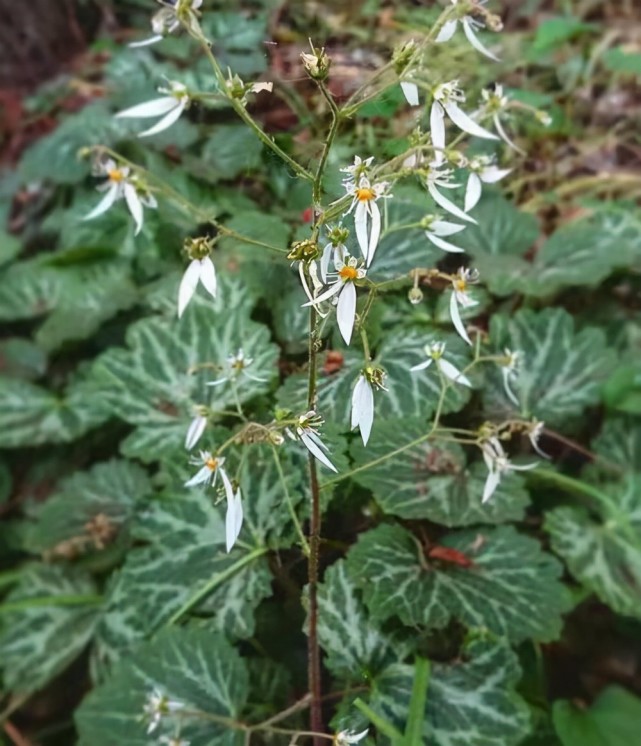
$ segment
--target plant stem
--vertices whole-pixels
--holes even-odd
[[[290,515],[302,545],[303,552],[308,558],[310,555],[310,546],[304,534],[302,527],[295,510],[289,492],[276,446],[272,447],[276,468],[278,472]]]
[[[323,149],[317,170],[314,178],[313,187],[313,202],[315,206],[319,205],[321,201],[321,197],[322,179],[331,147],[338,129],[339,121],[339,112],[335,102],[331,94],[328,90],[323,81],[317,81],[320,90],[329,105],[332,116],[332,121],[330,127]]]

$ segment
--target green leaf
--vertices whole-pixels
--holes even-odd
[[[548,53],[560,47],[566,42],[588,32],[593,32],[599,28],[593,24],[589,24],[571,16],[549,18],[538,24],[534,40],[528,54],[529,59],[537,60],[540,55]]]
[[[511,315],[494,315],[490,324],[490,337],[498,355],[506,348],[523,353],[520,372],[512,387],[521,404],[520,416],[529,417],[534,416],[552,427],[567,427],[568,421],[579,417],[586,408],[599,402],[601,384],[609,373],[614,362],[614,355],[606,346],[605,336],[601,330],[588,327],[576,333],[572,317],[566,311],[556,308],[538,312],[523,310]],[[491,417],[506,418],[514,411],[514,405],[506,395],[498,365],[488,368],[488,382],[484,391],[484,402]]]
[[[29,340],[16,337],[0,341],[0,370],[3,375],[24,379],[36,379],[43,375],[47,367],[47,356],[41,348]]]
[[[196,491],[185,494],[157,499],[138,518],[140,528],[133,528],[136,535],[153,543],[149,546],[129,551],[124,566],[111,585],[106,604],[107,612],[98,630],[98,655],[101,662],[119,657],[136,643],[175,618],[186,605],[198,615],[207,616],[209,627],[224,631],[229,637],[250,637],[254,630],[253,612],[257,604],[270,593],[271,576],[262,550],[251,552],[238,548],[228,555],[224,550],[224,524],[209,495]]]
[[[217,718],[238,720],[248,694],[248,674],[243,660],[221,634],[203,629],[174,629],[163,631],[151,642],[140,646],[134,654],[117,664],[107,681],[95,689],[86,697],[75,715],[81,746],[114,746],[125,743],[129,746],[148,746],[151,740],[141,719],[148,696],[156,689],[173,701],[181,703],[186,711],[206,714],[200,717],[165,715],[152,735],[155,742],[161,735],[174,736],[180,722],[180,736],[194,746],[242,746],[245,733],[213,720]]]
[[[219,179],[233,179],[244,172],[255,170],[261,163],[262,143],[253,132],[243,125],[218,125],[202,150],[201,157],[205,164],[213,170],[213,176]]]
[[[641,365],[636,362],[628,364],[622,363],[614,370],[604,385],[603,396],[605,406],[612,411],[637,415],[641,414]]]
[[[137,465],[129,462],[113,460],[93,467],[90,471],[77,473],[62,482],[58,489],[32,512],[33,525],[29,529],[26,541],[27,548],[34,552],[50,552],[54,555],[71,556],[107,546],[126,528],[132,516],[135,504],[147,497],[151,490],[150,482],[145,472]]]
[[[371,491],[384,512],[408,519],[425,519],[451,527],[488,523],[499,523],[521,519],[529,500],[522,478],[513,473],[506,476],[501,482],[491,501],[483,506],[481,499],[488,469],[482,464],[477,462],[468,467],[462,449],[455,444],[441,444],[424,440],[408,447],[412,443],[424,437],[429,430],[423,423],[408,419],[398,421],[387,420],[374,430],[366,448],[358,439],[352,447],[356,481]]]
[[[592,446],[594,451],[625,471],[641,472],[641,420],[633,417],[620,417],[607,419],[599,436],[593,441]],[[598,461],[594,464],[598,469]]]
[[[516,746],[528,732],[528,707],[515,691],[520,675],[517,658],[507,645],[476,639],[467,643],[456,661],[450,664],[433,663],[423,727],[423,742],[436,746]],[[370,702],[372,708],[402,729],[407,719],[416,667],[396,662],[376,678]]]
[[[571,702],[563,700],[555,702],[553,706],[553,719],[556,730],[563,746],[630,746],[638,741],[639,727],[641,720],[641,700],[619,686],[611,685],[603,690],[589,709],[578,707]]]
[[[613,484],[604,491],[614,508],[599,520],[584,508],[572,507],[561,507],[547,513],[544,526],[550,534],[552,549],[565,560],[571,573],[586,587],[618,613],[641,619],[641,476],[637,475]]]
[[[393,662],[404,658],[409,651],[409,646],[396,634],[386,633],[370,619],[362,599],[362,594],[348,573],[345,560],[339,560],[326,570],[323,581],[318,588],[318,633],[320,644],[326,654],[325,663],[335,676],[352,681],[368,680]]]
[[[98,616],[100,599],[89,576],[78,571],[56,566],[35,565],[25,571],[20,583],[6,598],[0,609],[0,662],[6,687],[17,692],[27,693],[40,689],[68,666],[85,648],[92,636]]]
[[[194,407],[211,401],[216,411],[235,406],[234,388],[228,383],[213,388],[205,386],[207,382],[220,377],[228,357],[242,348],[246,356],[254,359],[250,373],[265,379],[263,383],[244,376],[239,379],[237,387],[239,400],[243,403],[268,390],[275,375],[278,350],[270,341],[269,329],[249,319],[251,299],[246,296],[237,282],[223,281],[216,300],[194,298],[182,319],[151,317],[129,326],[127,333],[127,349],[109,349],[96,363],[92,372],[92,384],[95,396],[101,399],[111,414],[135,426],[136,430],[122,444],[123,454],[150,462],[172,455],[182,447]]]
[[[619,46],[606,51],[601,58],[601,61],[608,70],[615,73],[621,73],[633,75],[641,75],[641,53],[637,52],[632,49],[628,51],[623,47]]]
[[[569,609],[569,595],[559,581],[561,567],[555,559],[543,552],[537,542],[520,534],[511,526],[451,533],[441,540],[442,546],[455,551],[469,566],[436,558],[432,559],[416,537],[400,526],[384,524],[361,535],[348,556],[348,571],[362,589],[365,601],[373,617],[379,621],[397,617],[409,626],[443,627],[452,616],[470,627],[483,627],[516,643],[530,637],[542,641],[557,639],[561,629],[561,614]]]
[[[104,421],[107,417],[100,402],[87,395],[84,381],[73,383],[68,387],[63,395],[59,396],[26,381],[0,377],[0,447],[9,448],[40,445],[47,443],[65,443],[73,440]]]
[[[382,421],[389,417],[431,417],[437,406],[441,389],[441,382],[435,365],[423,371],[411,372],[409,368],[425,359],[424,346],[433,341],[442,340],[446,342],[445,358],[462,370],[469,362],[469,352],[464,342],[457,337],[443,335],[430,329],[423,332],[397,328],[391,330],[375,354],[372,364],[382,367],[387,373],[386,386],[388,390],[375,392],[375,419],[372,432],[376,433]],[[352,390],[363,366],[362,354],[351,348],[342,352],[344,359],[341,369],[328,375],[319,370],[318,397],[318,410],[326,420],[345,430],[349,429]],[[277,396],[282,407],[299,411],[305,411],[307,375],[297,374],[289,377]],[[444,413],[460,410],[470,399],[470,390],[463,386],[448,387],[443,406]]]

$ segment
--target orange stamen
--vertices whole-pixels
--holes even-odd
[[[218,459],[212,457],[208,459],[205,463],[205,464],[211,471],[215,471],[218,465]]]
[[[357,188],[355,194],[357,199],[361,202],[367,202],[376,199],[376,194],[374,190],[370,188]]]
[[[112,169],[107,172],[107,175],[110,181],[115,182],[120,182],[124,180],[124,176],[121,170],[117,169]]]
[[[358,275],[357,269],[353,267],[349,266],[344,266],[338,273],[340,277],[344,280],[352,280],[352,281],[356,279]]]

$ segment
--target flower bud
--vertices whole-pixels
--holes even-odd
[[[535,113],[535,116],[538,122],[540,122],[543,126],[548,127],[552,122],[552,117],[548,113],[538,109]]]
[[[185,239],[183,248],[185,252],[191,260],[197,259],[200,260],[210,255],[213,249],[216,239],[213,237],[198,237],[194,238],[189,238]]]
[[[292,261],[312,261],[317,259],[321,253],[317,243],[310,239],[306,239],[293,243],[287,256],[288,259]]]
[[[408,299],[411,304],[416,305],[422,302],[424,295],[422,290],[417,287],[412,287],[408,292]]]
[[[399,75],[405,71],[411,60],[417,48],[416,42],[413,40],[409,40],[394,50],[392,57],[392,63],[394,66],[395,72]]]
[[[348,229],[341,226],[337,226],[332,228],[328,235],[329,240],[333,247],[345,245],[350,233]]]
[[[310,39],[310,45],[313,53],[301,53],[301,57],[305,70],[312,79],[322,81],[327,79],[331,64],[331,60],[325,52],[324,48],[318,49],[313,46]]]

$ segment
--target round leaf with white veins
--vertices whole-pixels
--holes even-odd
[[[178,716],[162,716],[153,737],[147,734],[147,728],[141,719],[148,696],[155,690],[184,706],[185,711],[206,713],[217,718],[238,719],[246,701],[248,689],[248,675],[244,662],[222,634],[203,629],[187,629],[174,628],[164,630],[152,641],[139,647],[134,654],[117,664],[105,682],[93,690],[83,701],[75,716],[81,746],[113,746],[120,743],[129,746],[147,746],[164,735],[174,737]],[[242,746],[245,734],[206,717],[182,717],[180,736],[191,746]]]
[[[564,310],[556,308],[538,312],[523,310],[511,315],[497,315],[492,317],[490,325],[490,338],[497,355],[502,355],[505,348],[522,353],[519,373],[510,385],[521,404],[521,415],[526,417],[535,416],[551,427],[567,425],[569,419],[579,417],[586,408],[599,402],[602,383],[610,373],[614,362],[614,353],[607,348],[605,336],[600,329],[591,328],[575,331],[573,318]],[[487,364],[487,384],[483,392],[486,410],[492,417],[503,418],[514,415],[515,406],[506,394],[499,365]]]
[[[266,380],[258,381],[241,374],[237,381],[238,397],[241,403],[269,390],[271,381],[277,373],[276,364],[279,349],[271,343],[268,328],[249,319],[249,311],[245,306],[230,311],[227,298],[229,286],[237,284],[230,281],[221,284],[217,298],[201,302],[192,302],[181,319],[152,317],[133,324],[127,331],[127,349],[110,349],[99,358],[93,369],[94,394],[104,400],[111,413],[138,428],[123,442],[122,450],[126,454],[148,462],[158,460],[182,447],[195,404],[212,404],[213,408],[222,410],[235,405],[233,386],[229,382],[215,387],[214,393],[206,384],[224,372],[227,358],[242,348],[246,357],[254,359],[249,372]],[[220,368],[201,367],[212,364]]]
[[[384,384],[388,390],[374,392],[374,422],[372,434],[376,434],[381,421],[388,418],[431,416],[437,407],[441,389],[441,382],[436,364],[425,370],[413,372],[409,368],[425,359],[424,347],[427,343],[444,339],[446,343],[444,358],[454,364],[459,370],[463,370],[470,362],[468,347],[458,337],[450,336],[444,338],[440,333],[430,331],[421,332],[414,330],[392,330],[378,349],[371,364],[381,368],[387,373]],[[318,412],[327,420],[346,430],[350,428],[350,408],[353,388],[363,366],[363,357],[360,351],[351,348],[341,352],[344,361],[338,371],[325,374],[322,370],[324,363],[322,356],[319,361]],[[307,393],[307,376],[303,374],[291,375],[279,392],[279,401],[282,407],[304,411]],[[460,411],[470,398],[470,388],[454,384],[448,388],[443,407],[443,413]]]
[[[416,537],[400,526],[385,524],[363,534],[348,554],[348,572],[362,588],[365,602],[374,618],[384,620],[397,616],[409,626],[443,627],[452,616],[470,627],[484,627],[517,643],[529,637],[542,642],[556,639],[560,633],[563,613],[569,609],[569,593],[559,581],[562,568],[554,558],[542,551],[538,542],[518,533],[510,526],[450,533],[442,541],[442,546],[424,548]]]
[[[516,656],[507,645],[475,638],[465,646],[458,660],[451,663],[432,663],[424,722],[424,743],[436,746],[516,746],[529,731],[529,717],[527,705],[515,691],[521,674]],[[414,666],[397,663],[387,668],[377,679],[369,705],[402,730],[407,720],[414,676]]]
[[[441,444],[437,440],[417,442],[430,430],[423,422],[413,420],[388,420],[380,424],[365,449],[359,439],[353,443],[352,450],[356,481],[371,491],[384,512],[408,519],[425,519],[451,527],[488,523],[501,523],[522,518],[529,499],[521,477],[513,473],[506,474],[489,503],[480,504],[488,468],[480,461],[468,467],[462,449],[456,444]]]

